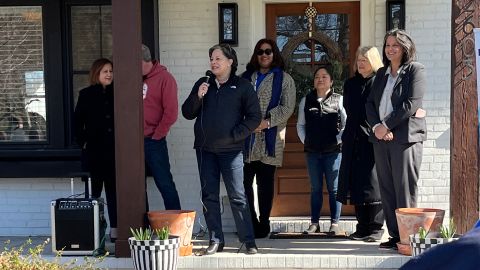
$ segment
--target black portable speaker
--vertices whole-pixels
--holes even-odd
[[[95,250],[99,249],[103,238],[104,240],[106,223],[104,217],[104,204],[102,199],[82,198],[59,198],[51,202],[52,243],[52,248],[53,252],[60,252],[64,255],[91,255]],[[90,186],[90,177],[89,182],[88,186]]]

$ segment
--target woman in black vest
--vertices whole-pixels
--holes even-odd
[[[326,66],[320,66],[314,73],[314,89],[303,98],[299,105],[297,128],[298,135],[304,146],[311,185],[311,226],[303,233],[312,233],[319,232],[319,221],[323,198],[323,177],[325,177],[329,196],[331,223],[329,232],[337,234],[339,231],[338,225],[341,209],[341,203],[336,201],[336,196],[338,184],[338,176],[341,159],[341,137],[346,121],[346,113],[343,107],[343,99],[341,95],[334,93],[332,87],[333,83],[332,70],[330,65]]]
[[[349,203],[355,206],[355,212],[357,220],[356,231],[348,237],[354,240],[374,241],[382,239],[383,231],[384,216],[382,208],[379,186],[375,164],[373,146],[369,139],[372,133],[371,128],[367,122],[365,105],[367,98],[371,91],[375,75],[378,69],[383,66],[381,57],[376,47],[368,46],[357,49],[356,60],[354,64],[355,75],[345,82],[343,92],[344,97],[343,104],[347,113],[347,120],[342,139],[342,155],[337,200],[344,204]]]

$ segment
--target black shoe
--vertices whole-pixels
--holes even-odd
[[[246,250],[246,254],[253,255],[258,253],[258,249],[255,243],[256,242],[248,242],[246,243],[245,244]]]
[[[383,249],[396,250],[398,249],[396,244],[401,241],[400,240],[400,239],[396,237],[391,237],[387,242],[384,242],[380,243],[379,248],[379,249]]]
[[[310,224],[309,228],[302,233],[305,234],[318,233],[320,230],[318,223],[313,223],[311,224]]]
[[[366,238],[363,240],[366,242],[373,242],[380,241],[383,235],[384,231],[383,229],[379,229],[381,230],[373,231],[372,231],[370,235]]]
[[[369,237],[371,236],[367,233],[362,233],[358,231],[357,231],[353,233],[348,236],[348,238],[352,239],[353,240],[361,241],[365,240]]]
[[[205,255],[211,255],[216,253],[217,252],[222,252],[224,248],[224,243],[222,242],[218,242],[210,241],[210,243],[208,247],[207,247],[205,251]]]
[[[270,233],[270,223],[268,222],[263,222],[258,225],[254,232],[255,232],[255,238],[263,238],[267,237]]]

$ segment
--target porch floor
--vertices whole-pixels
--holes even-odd
[[[260,252],[256,255],[246,255],[244,249],[237,253],[240,246],[236,234],[229,232],[226,236],[226,247],[224,251],[210,256],[194,256],[180,257],[178,263],[178,269],[399,269],[411,257],[399,255],[396,251],[378,250],[379,243],[368,243],[360,241],[353,241],[342,239],[257,239],[257,245]],[[131,258],[116,258],[111,254],[97,266],[110,269],[133,269]],[[10,246],[18,246],[26,241],[29,237],[0,237],[0,248],[3,250],[5,240],[11,240]],[[194,243],[194,251],[206,247],[209,242],[205,239],[196,239]],[[43,253],[43,257],[49,260],[55,259],[49,243]],[[59,261],[66,262],[76,259],[80,264],[83,260],[83,256],[64,256]],[[39,244],[49,237],[31,237],[34,244]],[[114,244],[108,243],[107,248],[110,252],[114,252]]]

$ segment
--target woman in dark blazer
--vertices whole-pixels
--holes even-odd
[[[390,237],[389,241],[380,244],[381,249],[397,249],[396,245],[400,240],[395,213],[395,209],[405,207],[416,207],[417,201],[417,184],[422,159],[423,143],[426,139],[426,131],[425,110],[423,110],[423,99],[426,88],[426,79],[423,65],[414,61],[416,54],[415,44],[412,39],[405,31],[397,29],[387,32],[384,39],[383,54],[384,67],[378,71],[375,79],[373,89],[368,98],[366,108],[368,121],[374,133],[370,138],[373,144],[382,201],[387,226]]]
[[[117,238],[117,218],[116,195],[115,168],[114,112],[113,89],[113,66],[112,61],[102,58],[95,61],[92,65],[89,76],[90,86],[80,91],[74,114],[75,120],[74,130],[77,142],[84,152],[86,159],[86,166],[92,177],[92,196],[97,198],[101,195],[104,184],[111,230],[110,235],[112,242]]]
[[[353,240],[375,241],[382,239],[384,218],[375,164],[373,146],[369,139],[372,132],[366,118],[365,105],[367,98],[370,93],[377,70],[383,66],[381,57],[376,47],[367,46],[358,48],[354,65],[355,75],[347,80],[344,85],[343,96],[343,105],[347,114],[346,125],[342,137],[342,158],[339,176],[339,182],[337,200],[345,204],[354,204],[357,221],[356,231],[349,236]]]

